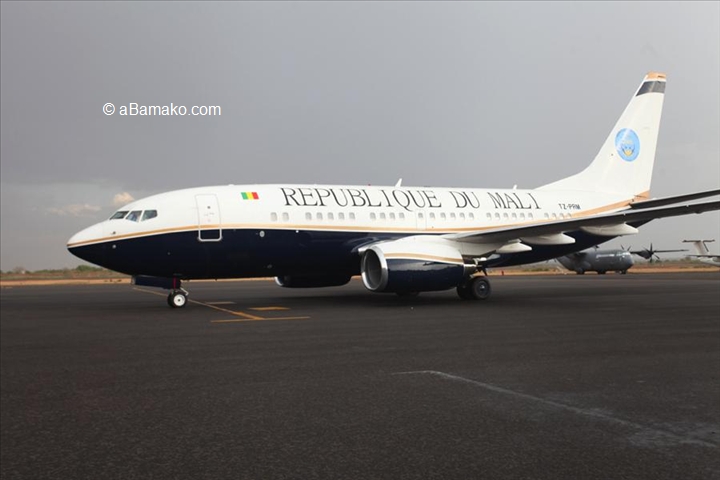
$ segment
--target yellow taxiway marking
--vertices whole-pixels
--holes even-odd
[[[188,303],[189,302],[210,308],[230,314],[236,316],[241,317],[247,320],[264,320],[264,318],[248,314],[242,312],[234,311],[230,310],[206,303],[194,300],[188,299]],[[160,296],[165,296],[164,294],[157,292],[140,288],[134,287],[135,290]]]
[[[189,302],[227,313],[240,318],[239,319],[223,320],[219,320],[211,321],[211,323],[232,323],[252,321],[296,320],[309,319],[309,316],[274,317],[273,318],[257,316],[238,311],[235,311],[219,307],[218,304],[232,304],[235,302],[202,302],[188,299]],[[255,307],[250,310],[268,311],[288,310],[290,309],[286,307]],[[162,293],[136,287],[133,288],[135,290],[160,296],[166,296]]]
[[[243,318],[247,320],[264,320],[264,317],[259,317],[241,312],[230,310],[213,305],[193,300],[187,300],[190,302],[211,308]]]
[[[296,320],[309,319],[309,316],[297,316],[295,317],[281,317],[267,318],[269,317],[262,318],[248,319],[250,318],[242,319],[216,320],[210,322],[213,323],[238,323],[242,322],[263,321],[289,320]]]

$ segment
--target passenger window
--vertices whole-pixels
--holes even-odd
[[[144,221],[157,217],[157,210],[145,210],[143,213],[141,221]]]
[[[399,219],[404,220],[405,218],[405,217],[404,213],[400,212],[402,213],[399,213]]]
[[[316,218],[319,220],[323,220],[323,214],[321,213],[316,213]]]
[[[516,213],[512,213],[512,217],[513,219],[517,219],[517,215]]]
[[[344,220],[345,218],[344,212],[343,214],[342,212],[338,214],[338,219],[340,220]]]
[[[334,217],[333,213],[328,213],[327,215],[327,219],[332,221],[333,219],[334,221]]]
[[[454,220],[456,219],[456,215],[453,211],[450,215],[450,217],[453,221]]]
[[[271,221],[276,222],[278,220],[278,216],[277,213],[273,212],[271,214]]]
[[[308,220],[312,220],[312,214],[310,212],[306,212],[305,215],[305,219]]]
[[[472,212],[468,214],[468,218],[471,220],[474,220],[474,215]]]
[[[353,213],[349,213],[349,217],[351,220],[355,220],[355,214]]]
[[[370,212],[370,219],[372,220],[376,220],[376,215],[373,211],[371,214]]]
[[[440,215],[440,217],[443,221],[444,220],[446,219],[446,215],[443,211]]]
[[[289,221],[289,214],[287,213],[283,213],[282,216],[283,221]]]
[[[131,211],[126,218],[126,220],[135,221],[133,222],[138,222],[141,216],[142,211]]]
[[[465,219],[465,214],[461,212],[460,214],[459,212],[459,218],[463,220]]]
[[[380,218],[381,220],[385,220],[386,218],[386,214],[384,213],[380,213]]]
[[[436,213],[432,212],[429,214],[430,218],[431,219],[435,220],[433,219],[435,219],[435,214]]]
[[[126,211],[119,211],[115,213],[110,217],[110,220],[121,219],[122,219],[130,212]]]
[[[488,220],[492,219],[492,215],[491,213],[487,213],[486,216]]]

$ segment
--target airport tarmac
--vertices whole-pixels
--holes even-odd
[[[720,479],[720,272],[673,274],[493,277],[493,296],[486,302],[460,301],[454,291],[423,294],[411,299],[367,292],[356,279],[344,288],[285,290],[268,281],[186,283],[192,301],[185,309],[169,309],[162,292],[123,284],[2,288],[1,294],[1,388],[0,477],[8,479],[477,479]]]

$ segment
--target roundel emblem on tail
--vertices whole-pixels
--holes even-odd
[[[634,161],[638,156],[640,149],[640,142],[636,133],[631,129],[622,129],[617,134],[615,140],[616,150],[622,159],[629,162]]]

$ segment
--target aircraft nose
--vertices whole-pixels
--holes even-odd
[[[69,239],[67,243],[67,247],[70,253],[86,261],[99,265],[103,264],[103,255],[104,249],[102,244],[102,240],[104,236],[104,223],[99,223],[78,232]]]
[[[67,246],[71,253],[74,248],[89,244],[99,240],[103,237],[103,224],[99,223],[86,228],[75,234],[67,241]]]

